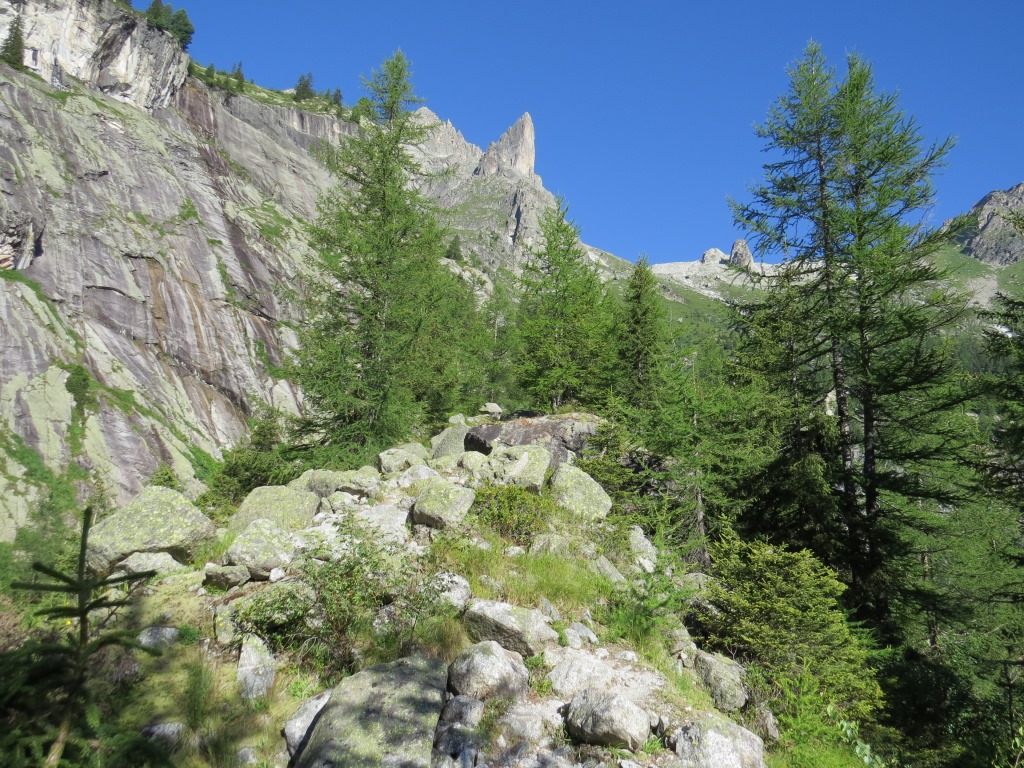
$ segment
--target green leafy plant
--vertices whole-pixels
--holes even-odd
[[[559,514],[558,506],[548,497],[532,493],[522,488],[511,486],[483,486],[478,488],[473,510],[481,522],[496,533],[519,544],[526,544],[539,532],[543,530],[544,524]]]

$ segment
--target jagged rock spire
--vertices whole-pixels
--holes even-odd
[[[502,174],[512,174],[530,177],[534,173],[535,153],[535,131],[531,116],[528,111],[495,142],[491,144],[478,164],[475,173],[481,176],[488,176]]]

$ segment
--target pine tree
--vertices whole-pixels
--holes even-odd
[[[448,238],[430,205],[408,180],[421,172],[407,149],[423,141],[430,129],[415,119],[409,107],[419,102],[412,89],[408,62],[400,51],[365,83],[369,97],[359,133],[337,147],[322,147],[320,157],[340,183],[320,200],[318,217],[312,228],[312,279],[305,303],[309,317],[292,370],[302,387],[310,411],[300,424],[299,437],[308,447],[318,447],[342,458],[363,458],[408,436],[411,429],[425,420],[440,420],[482,387],[483,364],[465,349],[484,337],[472,290],[441,264]]]
[[[641,256],[630,276],[616,324],[617,384],[626,402],[643,413],[657,407],[665,377],[666,356],[668,351],[668,335],[666,313],[658,293],[658,285],[646,256]]]
[[[571,401],[593,403],[598,401],[607,385],[614,351],[610,336],[612,318],[609,298],[603,289],[596,271],[589,263],[579,240],[579,228],[566,218],[567,208],[560,199],[541,219],[541,229],[544,245],[533,252],[523,271],[516,335],[517,375],[522,387],[537,404],[556,410],[563,404]]]
[[[300,76],[294,90],[293,97],[295,101],[300,102],[313,98],[315,94],[313,87],[313,77],[312,73],[307,73]]]
[[[173,10],[170,5],[163,3],[162,0],[152,0],[152,2],[145,12],[147,22],[158,29],[166,29],[169,27]]]
[[[187,51],[191,43],[195,30],[194,26],[184,9],[179,9],[173,12],[168,20],[167,28],[170,33],[176,37],[181,45],[182,49]]]
[[[24,70],[24,35],[22,18],[20,13],[15,16],[10,26],[6,37],[0,49],[0,59],[16,69]]]

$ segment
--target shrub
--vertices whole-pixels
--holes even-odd
[[[157,468],[149,480],[148,485],[164,487],[183,493],[184,487],[174,470],[166,463],[162,463]]]
[[[542,530],[544,523],[559,514],[558,506],[547,496],[539,496],[524,489],[512,486],[484,486],[478,489],[473,509],[480,521],[496,533],[519,544],[528,543],[534,535]]]

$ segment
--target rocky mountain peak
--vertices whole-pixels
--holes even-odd
[[[500,137],[498,141],[491,144],[480,160],[475,172],[479,176],[490,176],[502,174],[511,174],[528,177],[534,175],[535,156],[536,150],[535,131],[532,119],[528,111]]]
[[[970,213],[977,224],[964,240],[964,250],[982,262],[1005,265],[1017,262],[1024,258],[1024,238],[1019,235],[1006,217],[1007,212],[1024,212],[1024,182],[1009,189],[993,191],[976,204]]]
[[[728,261],[730,265],[739,267],[744,269],[750,267],[753,262],[752,254],[746,240],[741,238],[736,240],[732,247]]]

